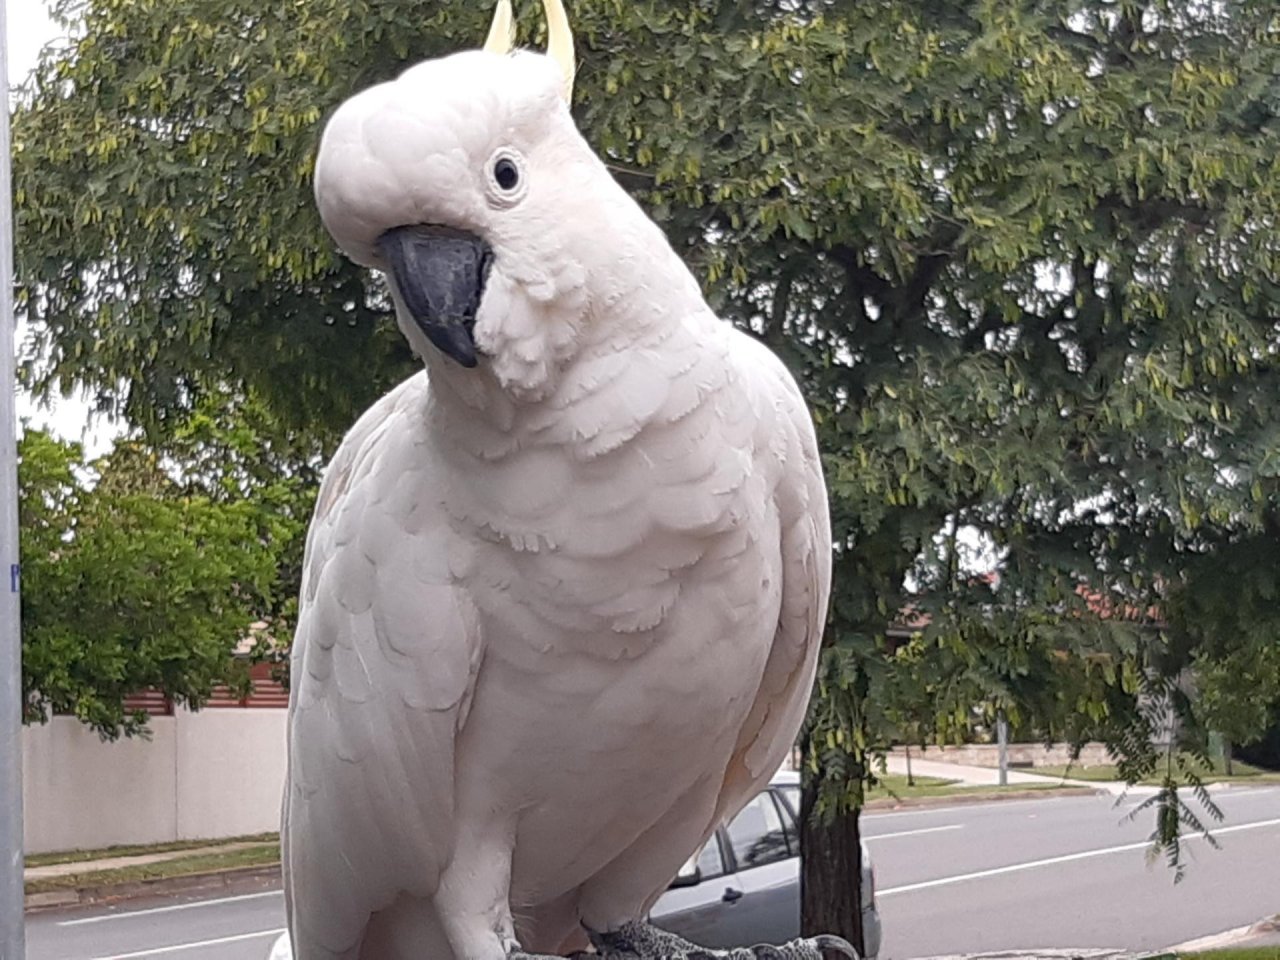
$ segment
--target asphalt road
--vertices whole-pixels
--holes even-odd
[[[1280,787],[1226,790],[1215,795],[1227,818],[1213,829],[1221,850],[1197,839],[1186,844],[1186,876],[1178,885],[1163,862],[1148,863],[1146,840],[1153,823],[1149,812],[1128,823],[1124,814],[1138,802],[1132,798],[1117,805],[1110,797],[1077,797],[979,804],[866,816],[863,828],[876,866],[878,897],[885,933],[882,960],[895,960],[949,953],[1056,947],[1102,947],[1147,951],[1242,926],[1280,911]],[[283,926],[283,904],[278,890],[248,890],[207,900],[176,899],[132,902],[116,907],[35,914],[28,918],[28,960],[263,960],[276,932]]]
[[[888,960],[952,953],[1060,947],[1095,947],[1147,952],[1249,924],[1280,911],[1280,788],[1229,790],[1214,795],[1226,818],[1212,829],[1220,850],[1197,838],[1185,846],[1186,871],[1179,884],[1163,861],[1149,862],[1148,838],[1155,822],[1150,810],[1127,822],[1126,813],[1140,802],[1131,798],[1117,806],[1111,797],[1066,798],[994,804],[874,818],[867,827],[883,839],[868,841],[878,872],[878,900],[885,932],[882,957]],[[945,826],[952,828],[909,836],[907,832]],[[890,839],[890,824],[904,835]]]

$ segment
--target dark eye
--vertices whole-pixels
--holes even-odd
[[[502,157],[495,163],[493,172],[494,178],[499,187],[507,191],[513,190],[518,185],[520,178],[519,170],[514,161],[506,157]]]

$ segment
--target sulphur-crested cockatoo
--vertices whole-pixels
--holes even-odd
[[[547,55],[510,51],[510,8],[502,1],[487,48],[427,62],[352,97],[328,121],[319,151],[314,189],[325,226],[348,257],[386,274],[401,329],[426,366],[360,418],[328,468],[310,532],[293,661],[284,834],[289,920],[297,960],[492,960],[571,950],[593,934],[600,952],[679,957],[692,948],[638,922],[691,852],[765,784],[792,747],[810,692],[829,591],[831,547],[826,497],[812,423],[793,378],[769,350],[711,313],[687,267],[594,155],[571,121],[572,39],[560,0],[546,0],[551,37]],[[796,941],[785,956],[816,957],[826,942]]]

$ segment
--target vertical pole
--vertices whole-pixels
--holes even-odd
[[[0,0],[0,956],[7,960],[22,960],[25,956],[23,874],[22,757],[21,729],[22,705],[18,527],[17,506],[13,273],[13,246],[6,1]]]
[[[1008,727],[1004,711],[1001,707],[997,714],[998,761],[999,769],[999,785],[1003,786],[1008,784],[1008,757],[1007,753],[1008,735]]]

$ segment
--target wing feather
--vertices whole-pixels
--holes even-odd
[[[810,698],[829,598],[832,561],[830,523],[825,486],[814,427],[801,392],[782,362],[755,339],[736,333],[732,355],[746,393],[753,399],[757,474],[768,484],[777,515],[781,565],[781,601],[775,634],[760,684],[724,779],[717,810],[717,823],[730,818],[766,784],[789,753]]]
[[[370,912],[389,905],[400,890],[429,896],[450,856],[455,738],[477,673],[480,651],[478,616],[468,597],[448,577],[448,520],[431,501],[430,458],[411,455],[421,440],[421,419],[408,411],[422,406],[426,374],[417,375],[378,403],[353,428],[334,459],[321,490],[307,548],[302,605],[294,643],[290,720],[290,765],[285,810],[287,896],[293,918],[309,926],[293,930],[299,956],[339,955],[362,930]]]

